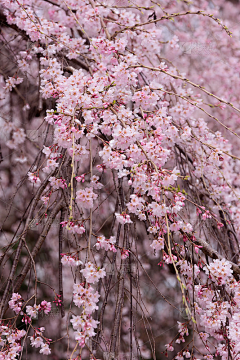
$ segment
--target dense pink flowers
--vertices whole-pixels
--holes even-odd
[[[97,194],[94,193],[92,187],[90,187],[88,188],[82,189],[77,192],[77,196],[76,197],[79,202],[79,205],[84,208],[89,209],[93,207],[93,201],[97,198]]]
[[[22,304],[22,299],[21,295],[17,293],[13,293],[10,302],[9,300],[9,305],[12,310],[16,313],[18,314],[21,310]]]
[[[32,105],[21,93],[24,80],[31,82],[37,81],[39,112],[47,110],[41,119],[47,130],[41,140],[41,148],[33,165],[26,170],[26,177],[41,204],[39,209],[33,200],[31,211],[39,211],[42,225],[46,217],[50,228],[54,220],[47,214],[62,199],[60,231],[55,237],[59,241],[59,271],[74,272],[73,303],[77,308],[70,321],[74,330],[74,338],[81,349],[95,336],[100,317],[99,301],[105,290],[116,285],[104,283],[107,265],[119,262],[120,270],[134,258],[138,263],[144,253],[151,267],[151,256],[157,257],[160,264],[174,271],[187,322],[178,322],[178,332],[174,340],[167,340],[165,353],[175,351],[175,344],[184,344],[183,349],[176,354],[175,359],[181,360],[200,356],[204,359],[220,358],[240,360],[240,344],[240,286],[235,271],[238,266],[238,238],[240,231],[238,146],[224,138],[218,127],[227,132],[229,126],[236,129],[239,122],[239,110],[230,102],[237,103],[239,90],[239,42],[232,43],[227,29],[216,16],[223,5],[223,0],[194,3],[166,1],[161,5],[151,0],[128,2],[74,0],[46,2],[0,0],[7,23],[13,31],[17,28],[24,41],[16,58],[17,72],[2,78],[1,99],[12,101],[11,90],[22,98],[21,111],[27,115]],[[49,355],[51,339],[44,337],[44,328],[37,329],[32,325],[39,313],[50,314],[52,304],[45,300],[29,304],[17,293],[13,293],[8,303],[15,317],[31,328],[30,343],[44,355]],[[22,153],[23,145],[33,140],[21,125],[20,117],[14,114],[16,121],[2,120],[8,150],[20,151],[13,161],[22,167],[30,164],[31,152]],[[21,341],[27,333],[10,326],[0,327],[4,349],[0,351],[0,359],[15,359],[22,352]],[[206,28],[221,36],[215,52],[196,60],[196,52],[190,60],[182,54],[191,53],[209,43]],[[118,278],[118,285],[122,292],[116,302],[119,306],[114,321],[123,310],[128,288]],[[203,348],[199,350],[193,341],[189,341],[189,328]],[[140,305],[133,294],[130,313]],[[56,295],[55,305],[60,306],[64,303],[60,295]],[[138,285],[139,273],[135,279],[131,278],[131,288]],[[208,92],[203,85],[207,79],[212,88]],[[239,30],[233,23],[235,39],[239,37]],[[31,248],[24,236],[25,248],[31,253]],[[137,330],[133,324],[128,324],[132,334]],[[197,45],[192,43],[192,36],[202,42]],[[218,61],[221,54],[229,63]],[[67,243],[70,250],[60,250]],[[220,96],[211,94],[218,89]],[[11,42],[10,35],[6,33],[7,41]],[[108,338],[118,337],[107,333]],[[208,61],[213,69],[208,71]],[[215,259],[208,262],[206,256]],[[199,10],[200,4],[205,12]]]
[[[222,260],[214,259],[212,263],[204,268],[205,272],[210,276],[212,280],[218,282],[220,286],[221,285],[226,284],[232,276],[233,271],[231,265],[227,260],[223,259]]]

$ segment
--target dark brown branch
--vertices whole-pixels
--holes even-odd
[[[48,175],[48,176],[39,188],[34,198],[30,207],[29,214],[23,231],[20,237],[19,243],[17,249],[13,262],[12,268],[5,288],[2,300],[0,306],[0,318],[4,317],[3,316],[3,309],[5,306],[9,293],[10,288],[13,282],[13,278],[18,264],[22,248],[24,244],[24,238],[27,232],[32,216],[33,213],[36,207],[42,193],[46,187],[48,183],[49,177],[52,175]],[[29,263],[31,263],[31,259],[29,257]]]
[[[0,22],[2,26],[9,27],[16,31],[18,33],[22,36],[24,40],[31,41],[29,37],[25,31],[20,29],[14,24],[9,24],[6,19],[6,18],[2,12],[0,12]],[[79,59],[71,59],[70,61],[73,65],[74,64],[87,71],[89,71],[89,66],[81,60]],[[66,67],[66,71],[69,71],[72,72],[73,68],[70,70],[71,67],[69,66],[70,67]],[[69,62],[69,59],[65,59]]]
[[[221,260],[226,258],[221,255],[208,244],[205,240],[197,238],[194,242],[194,244],[201,246],[202,246],[201,251],[206,255],[213,259],[217,259]],[[235,274],[240,275],[240,267],[234,263],[228,260],[230,263],[232,267],[234,275]]]
[[[59,293],[61,297],[61,316],[63,317],[65,316],[65,312],[63,298],[63,289],[62,272],[62,266],[61,257],[62,251],[63,233],[63,227],[61,224],[61,222],[63,222],[65,217],[66,209],[62,208],[61,211],[60,219],[59,232]]]
[[[44,227],[43,231],[36,243],[32,251],[32,258],[34,259],[40,250],[43,243],[44,242],[47,235],[56,216],[63,206],[63,201],[61,198],[55,206],[48,218],[48,220]],[[17,278],[13,288],[14,288],[14,291],[18,291],[28,272],[30,268],[31,263],[31,259],[29,257],[23,268],[21,273]]]
[[[14,24],[9,24],[6,19],[6,18],[2,12],[0,12],[0,20],[1,26],[9,27],[11,28],[17,32],[22,36],[24,40],[30,41],[30,39],[26,32],[25,31],[20,29]]]
[[[45,226],[42,233],[38,239],[32,251],[31,255],[26,262],[22,270],[20,275],[17,277],[15,282],[13,285],[12,290],[13,292],[17,292],[21,286],[29,270],[30,270],[32,259],[34,259],[40,250],[41,247],[47,235],[56,216],[60,210],[63,206],[63,200],[61,199],[54,208],[51,213]],[[7,308],[10,296],[9,292],[10,286],[12,283],[12,278],[8,277],[11,279],[8,281],[8,285],[5,290],[3,299],[1,305],[2,303],[2,313],[3,315],[4,314]],[[22,236],[19,243],[20,244],[21,242],[21,246],[22,248],[24,242]],[[14,267],[13,265],[12,269],[13,275],[15,272],[16,266]],[[20,255],[14,257],[18,260],[19,256]],[[3,317],[1,314],[1,318],[4,318]]]

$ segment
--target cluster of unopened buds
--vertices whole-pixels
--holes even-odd
[[[218,229],[222,228],[224,225],[222,223],[218,222],[217,225]]]
[[[201,250],[202,246],[198,245],[195,245],[194,248],[195,252],[198,254],[200,248]]]
[[[81,182],[84,183],[85,179],[85,174],[81,174],[83,175],[76,176],[75,178],[77,182]]]
[[[61,295],[60,294],[56,294],[55,296],[55,300],[52,302],[55,303],[56,306],[62,306],[62,302]]]
[[[125,249],[122,249],[121,252],[121,259],[123,259],[123,260],[129,257],[129,250]]]

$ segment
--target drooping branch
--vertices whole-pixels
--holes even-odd
[[[29,270],[30,270],[32,259],[35,259],[36,256],[40,250],[41,247],[46,238],[47,235],[56,216],[63,206],[64,201],[61,198],[57,203],[54,208],[50,214],[41,234],[36,243],[31,253],[31,258],[29,257],[26,262],[20,273],[17,277],[15,281],[13,283],[13,276],[15,273],[15,268],[12,272],[12,278],[8,281],[8,285],[4,293],[4,298],[3,296],[4,301],[4,303],[2,299],[1,313],[2,313],[1,317],[2,317],[6,310],[8,306],[8,301],[10,297],[9,290],[10,285],[12,284],[12,288],[13,292],[17,292],[20,288]],[[23,239],[22,241],[18,243],[21,244],[21,248],[23,245]],[[16,257],[17,261],[19,258],[19,253],[17,258],[17,255]]]
[[[11,288],[13,285],[13,280],[16,270],[20,257],[21,252],[24,245],[24,239],[26,235],[29,225],[32,220],[34,211],[39,201],[41,195],[48,184],[50,176],[55,173],[55,169],[51,174],[49,174],[38,189],[34,198],[32,201],[29,211],[29,213],[23,230],[21,235],[20,236],[18,245],[16,253],[14,258],[13,263],[9,277],[5,288],[4,291],[3,297],[0,306],[0,318],[4,317],[3,316],[3,310],[6,304],[7,298],[9,295],[10,286]],[[29,259],[29,263],[31,263],[31,259]],[[1,261],[2,259],[3,261],[3,255],[2,257]]]

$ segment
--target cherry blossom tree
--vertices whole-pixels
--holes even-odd
[[[1,281],[0,328],[1,342],[0,359],[41,359],[46,354],[51,359],[130,359],[202,359],[240,360],[240,295],[239,238],[240,234],[239,119],[240,84],[239,80],[240,8],[234,1],[214,0],[185,1],[166,0],[0,0],[1,37],[1,86],[0,90],[1,124],[0,171],[1,189]]]

